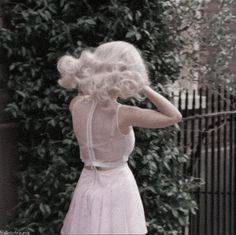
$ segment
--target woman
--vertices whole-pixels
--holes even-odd
[[[63,88],[77,88],[79,92],[78,96],[74,97],[70,103],[69,108],[72,114],[73,128],[80,147],[80,158],[85,164],[72,196],[70,206],[63,223],[61,234],[147,234],[147,230],[143,205],[134,176],[127,163],[129,156],[133,150],[135,142],[133,127],[152,128],[163,128],[179,122],[182,118],[181,113],[165,98],[152,89],[142,57],[134,46],[126,42],[120,41],[101,44],[94,52],[84,51],[78,59],[67,54],[60,58],[57,65],[61,78],[57,81]],[[118,97],[122,98],[135,97],[142,100],[141,94],[146,96],[157,107],[158,111],[120,104],[116,101]]]

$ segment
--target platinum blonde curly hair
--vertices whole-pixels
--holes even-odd
[[[69,55],[65,55],[60,58],[57,63],[57,68],[61,76],[58,82],[59,85],[67,89],[77,89],[85,95],[88,95],[90,98],[95,99],[99,102],[109,102],[112,98],[117,97],[123,98],[134,97],[140,100],[142,100],[140,93],[144,86],[150,85],[150,82],[144,62],[139,52],[132,44],[122,41],[114,41],[112,42],[104,43],[97,47],[93,53],[87,50],[82,52],[79,58]]]

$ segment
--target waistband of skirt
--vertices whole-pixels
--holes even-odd
[[[95,170],[96,167],[96,170],[100,171],[104,171],[108,170],[117,169],[127,166],[129,164],[126,162],[122,163],[121,165],[115,166],[108,166],[104,167],[91,165],[84,165],[84,169],[89,170]]]

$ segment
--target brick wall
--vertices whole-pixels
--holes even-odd
[[[229,64],[229,70],[234,73],[236,74],[236,51],[234,51],[234,55]],[[229,26],[230,28],[232,33],[236,34],[236,20],[232,20],[229,22]],[[231,11],[233,15],[234,14],[235,17],[236,15],[236,3],[233,3],[231,7]]]
[[[207,10],[206,8],[207,13],[210,17],[212,16],[219,11],[219,2],[211,0],[207,5]],[[236,73],[236,50],[233,57],[229,63],[228,68],[231,72]],[[236,20],[229,20],[228,25],[230,29],[233,34],[236,34]],[[211,50],[214,48],[208,48],[209,51],[208,52],[207,58],[204,56],[202,57],[202,61],[206,60],[206,59],[212,55],[212,56],[214,55],[214,51]],[[231,7],[230,7],[232,14],[236,16],[236,3],[232,3]],[[207,48],[204,48],[204,50],[207,50]],[[210,54],[209,52],[210,50]],[[206,62],[208,61],[204,61]]]

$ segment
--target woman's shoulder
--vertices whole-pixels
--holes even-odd
[[[78,100],[82,100],[86,98],[85,97],[84,95],[78,95],[74,97],[73,97],[70,102],[69,107],[69,109],[71,112],[74,105]]]
[[[119,110],[119,118],[122,122],[126,122],[126,120],[128,120],[132,114],[133,113],[137,111],[138,108],[139,110],[139,107],[135,106],[128,105],[124,104],[118,103],[119,107],[120,105]]]

